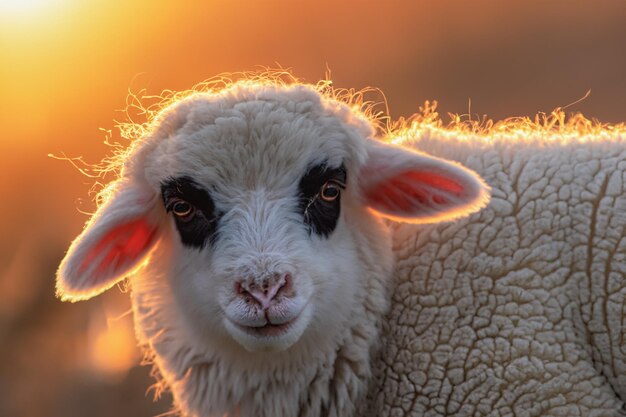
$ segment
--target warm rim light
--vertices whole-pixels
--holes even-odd
[[[467,115],[450,114],[451,121],[445,123],[437,111],[437,101],[428,101],[412,116],[394,121],[390,119],[386,99],[382,91],[368,86],[360,90],[335,88],[328,73],[326,79],[313,85],[302,82],[287,69],[280,68],[276,69],[265,68],[258,71],[223,74],[200,83],[188,90],[180,91],[167,90],[157,95],[149,95],[144,89],[136,93],[129,92],[125,113],[127,121],[117,122],[120,137],[128,141],[118,142],[112,139],[113,131],[107,131],[105,143],[112,146],[112,154],[106,157],[98,164],[88,164],[79,157],[73,158],[49,155],[54,158],[68,161],[82,173],[91,178],[103,178],[108,174],[119,175],[125,159],[133,151],[133,146],[149,135],[168,111],[182,101],[197,95],[223,94],[231,89],[240,88],[284,87],[302,85],[314,89],[324,97],[329,105],[338,102],[350,107],[355,117],[367,120],[376,128],[379,139],[397,145],[409,144],[417,138],[433,135],[442,140],[457,140],[475,143],[519,142],[530,141],[546,143],[556,143],[606,141],[626,141],[626,123],[610,124],[588,119],[580,113],[568,115],[563,108],[558,108],[550,113],[539,113],[534,118],[524,117],[515,117],[495,122],[487,117],[473,119]],[[110,187],[104,187],[98,194],[98,204],[105,202],[112,191]],[[134,122],[140,118],[144,122]]]

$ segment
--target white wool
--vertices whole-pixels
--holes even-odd
[[[148,180],[186,174],[218,189],[216,204],[239,204],[227,213],[220,230],[222,238],[210,257],[203,250],[186,256],[188,261],[170,275],[163,272],[171,269],[180,246],[171,244],[175,236],[164,236],[144,271],[132,278],[133,298],[139,340],[156,353],[156,361],[181,410],[200,416],[237,411],[241,416],[352,415],[359,399],[363,399],[370,374],[370,349],[375,346],[382,315],[388,306],[387,290],[392,258],[381,227],[369,218],[362,220],[373,227],[366,232],[343,224],[333,235],[333,239],[356,241],[365,244],[344,248],[319,240],[310,247],[301,245],[302,236],[292,230],[280,206],[292,204],[294,177],[306,170],[306,165],[316,161],[315,156],[328,158],[331,165],[344,161],[352,172],[364,161],[364,149],[351,149],[355,144],[345,136],[352,133],[340,119],[321,115],[320,97],[309,90],[297,88],[285,91],[239,91],[213,103],[204,102],[179,110],[186,112],[186,124],[155,148],[142,167]],[[295,274],[313,273],[311,282],[299,291],[314,296],[317,319],[293,348],[276,352],[248,352],[221,328],[223,312],[219,311],[215,280],[207,281],[206,276],[230,279],[253,258],[257,263],[261,245],[269,262],[291,264]],[[351,281],[362,273],[352,269],[366,259],[379,259],[360,285]],[[314,279],[327,276],[341,277],[343,282],[326,287]],[[350,222],[360,223],[356,216],[368,216],[356,207]],[[277,141],[293,137],[291,147],[279,146]],[[210,298],[201,306],[197,294],[211,294]],[[317,271],[301,270],[306,264]],[[318,136],[330,139],[319,143]],[[184,310],[187,305],[194,306],[193,310]],[[287,251],[291,259],[283,259]]]
[[[492,200],[486,209],[458,222],[430,226],[392,225],[397,262],[395,287],[380,360],[376,365],[378,384],[372,394],[375,404],[372,415],[397,416],[609,416],[624,415],[626,387],[626,136],[530,131],[495,134],[488,140],[476,135],[426,129],[407,143],[439,157],[454,159],[479,173],[492,188]]]

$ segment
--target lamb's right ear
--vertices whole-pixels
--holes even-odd
[[[489,187],[476,173],[455,162],[438,158],[413,150],[369,140],[368,145],[368,158],[359,175],[359,182],[366,204],[380,215],[400,221],[414,223],[429,223],[454,220],[475,212],[484,207],[489,201]]]
[[[139,184],[133,181],[119,181],[112,189],[111,197],[97,211],[86,225],[83,231],[72,243],[57,272],[57,295],[64,300],[78,301],[88,299],[99,294],[114,285],[143,260],[159,238],[160,218],[158,194],[150,190],[146,184]]]

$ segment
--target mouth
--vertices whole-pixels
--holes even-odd
[[[303,308],[298,314],[286,314],[282,316],[277,315],[273,316],[258,317],[259,320],[255,322],[251,320],[247,322],[245,317],[243,320],[236,320],[225,315],[225,325],[228,332],[237,342],[250,352],[269,351],[283,351],[291,346],[298,341],[306,329],[311,318],[311,314],[310,309]]]
[[[256,327],[242,325],[235,322],[232,322],[237,328],[250,335],[257,337],[271,337],[280,336],[288,332],[298,317],[296,317],[291,320],[287,322],[279,324],[272,324],[268,321],[265,325]]]
[[[248,311],[236,304],[232,306],[227,306],[223,317],[225,329],[233,339],[249,352],[270,351],[284,351],[298,341],[308,327],[312,312],[309,304],[310,300],[286,300],[290,301],[263,312],[257,311]]]

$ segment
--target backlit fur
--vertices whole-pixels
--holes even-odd
[[[71,246],[58,271],[57,289],[61,297],[72,301],[90,298],[115,284],[129,271],[137,338],[153,358],[166,385],[172,390],[178,410],[188,416],[359,416],[371,405],[367,396],[373,383],[372,370],[377,360],[384,317],[390,306],[394,259],[390,234],[379,215],[422,223],[460,218],[485,206],[489,200],[488,188],[477,175],[458,164],[377,142],[374,118],[342,101],[322,86],[269,82],[242,81],[219,90],[182,96],[153,116],[138,140],[117,158],[123,165],[117,181],[108,187],[105,202]],[[217,223],[207,244],[189,245],[182,241],[172,214],[167,212],[159,193],[164,183],[176,185],[176,178],[186,178],[209,195]],[[324,227],[322,234],[307,226],[299,192],[300,180],[312,167],[327,166],[345,173],[339,208],[327,211],[340,217]],[[241,280],[260,284],[266,277],[289,277],[286,294],[270,308],[261,310],[241,296]],[[140,223],[145,240],[137,239],[132,247],[118,229]],[[255,337],[258,322],[286,326],[288,331]]]
[[[210,187],[217,207],[229,210],[221,222],[217,243],[200,251],[183,247],[175,235],[164,235],[146,268],[132,278],[133,302],[140,341],[156,353],[156,361],[182,410],[195,416],[221,415],[237,406],[242,416],[352,415],[364,397],[370,377],[371,355],[375,352],[381,319],[388,306],[388,293],[392,264],[389,239],[378,218],[360,204],[354,175],[348,179],[343,218],[330,238],[306,237],[301,217],[293,208],[297,203],[294,176],[302,175],[310,164],[326,161],[333,166],[345,162],[349,172],[357,172],[367,155],[362,138],[373,135],[368,124],[358,119],[348,120],[352,115],[343,107],[331,107],[307,87],[295,86],[286,90],[233,88],[218,99],[192,98],[171,110],[146,146],[137,150],[139,164],[129,166],[135,175],[144,175],[155,189],[164,178],[182,174],[192,177],[200,184]],[[242,346],[225,331],[221,306],[228,305],[233,276],[283,268],[292,273],[297,291],[311,299],[300,319],[299,339],[284,341],[291,349],[278,351],[242,336]],[[174,227],[167,228],[167,233],[176,234]],[[371,225],[365,231],[359,224]]]

